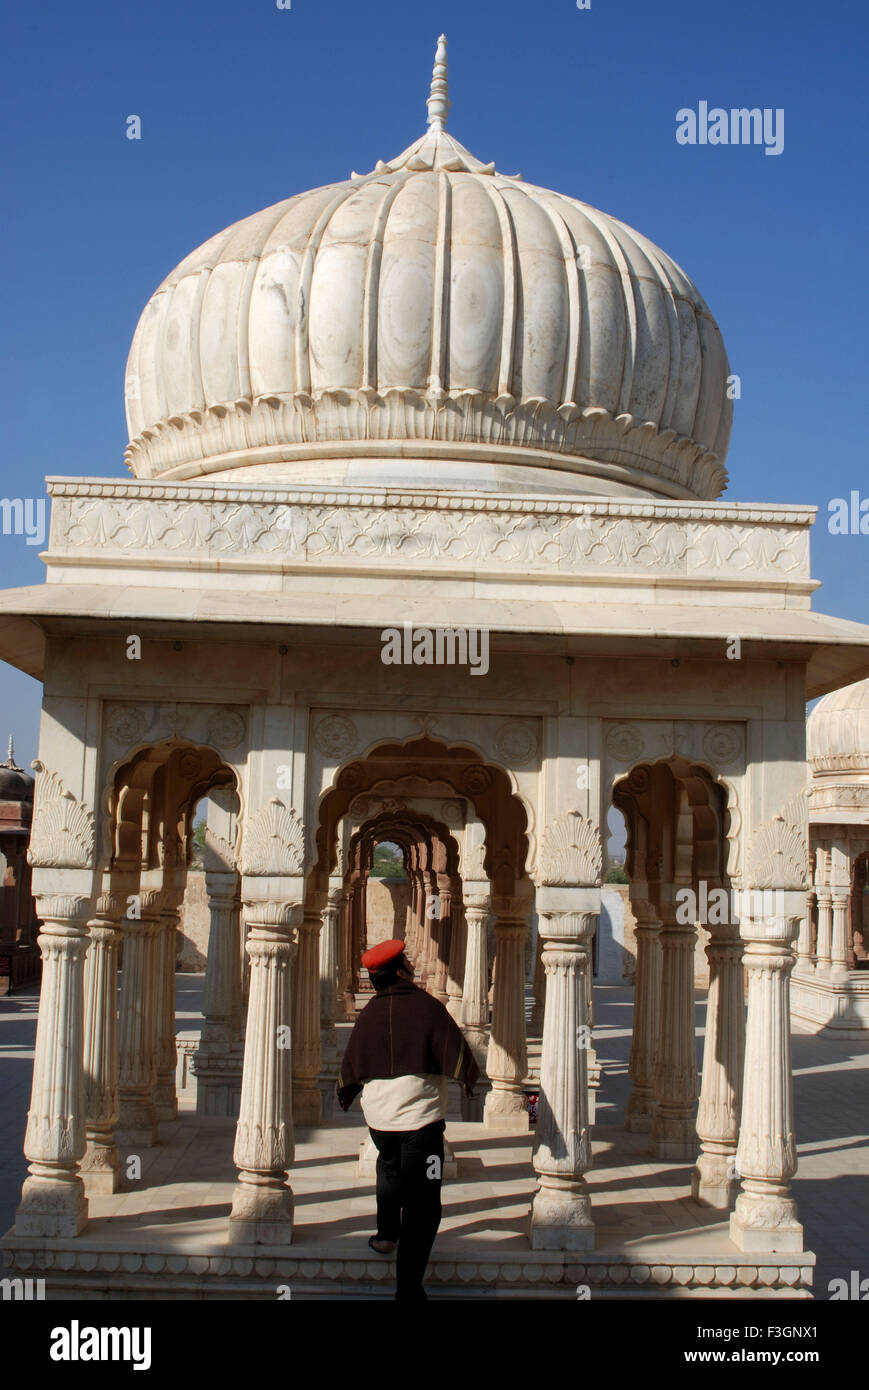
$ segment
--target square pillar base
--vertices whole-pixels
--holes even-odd
[[[752,1253],[759,1252],[802,1253],[804,1249],[803,1228],[798,1222],[771,1228],[748,1226],[743,1224],[737,1213],[732,1213],[730,1219],[729,1233],[731,1241],[741,1250]]]
[[[43,1178],[28,1177],[23,1184],[21,1201],[16,1212],[14,1234],[19,1237],[54,1238],[74,1238],[82,1232],[88,1221],[88,1206],[82,1181],[77,1177],[54,1181]]]
[[[587,1195],[572,1196],[538,1190],[533,1199],[529,1223],[530,1242],[532,1249],[554,1251],[592,1251],[595,1246],[595,1230],[590,1212],[590,1203]]]
[[[235,1188],[228,1236],[230,1244],[259,1245],[291,1245],[293,1232],[294,1199],[290,1187],[262,1187],[245,1183],[237,1183]]]

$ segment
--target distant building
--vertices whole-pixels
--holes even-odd
[[[33,809],[34,779],[15,763],[12,739],[10,738],[7,759],[0,766],[0,847],[3,893],[0,909],[0,997],[39,978],[41,957],[36,940],[38,925],[31,889],[31,873],[27,858]]]

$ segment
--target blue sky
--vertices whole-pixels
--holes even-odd
[[[137,316],[160,280],[193,248],[229,223],[304,189],[344,178],[398,152],[425,130],[425,103],[437,34],[448,35],[452,108],[448,128],[479,157],[611,212],[661,245],[693,277],[721,325],[733,370],[742,378],[728,463],[733,500],[811,503],[821,508],[813,536],[813,572],[824,582],[814,606],[842,617],[869,621],[869,536],[831,536],[826,525],[830,498],[869,490],[865,433],[867,289],[863,267],[867,201],[866,114],[867,14],[854,4],[740,0],[712,6],[693,0],[595,0],[581,12],[573,0],[488,3],[296,0],[284,11],[271,0],[159,0],[131,4],[45,1],[38,6],[7,6],[0,106],[4,131],[0,496],[39,497],[45,475],[124,476],[123,371]],[[684,146],[675,141],[677,110],[699,104],[784,109],[784,150],[768,157],[760,146]],[[0,735],[13,730],[21,763],[35,756],[40,690],[35,681],[0,666]],[[22,536],[0,536],[0,585],[41,583],[44,566]],[[142,140],[126,139],[126,117],[141,116]]]

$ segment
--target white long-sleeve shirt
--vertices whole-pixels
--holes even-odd
[[[440,1120],[445,1120],[448,1096],[448,1084],[446,1076],[430,1074],[409,1074],[393,1078],[370,1080],[364,1084],[360,1102],[366,1123],[372,1130],[393,1131],[413,1131]]]

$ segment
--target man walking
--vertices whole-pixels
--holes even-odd
[[[400,939],[379,944],[361,956],[376,993],[363,1009],[348,1042],[339,1072],[338,1099],[345,1112],[360,1093],[362,1110],[377,1152],[377,1233],[368,1242],[376,1252],[389,1255],[396,1246],[397,1300],[424,1300],[423,1277],[441,1217],[440,1195],[448,1079],[458,1080],[469,1097],[479,1070],[458,1026],[441,1003],[416,985]]]

